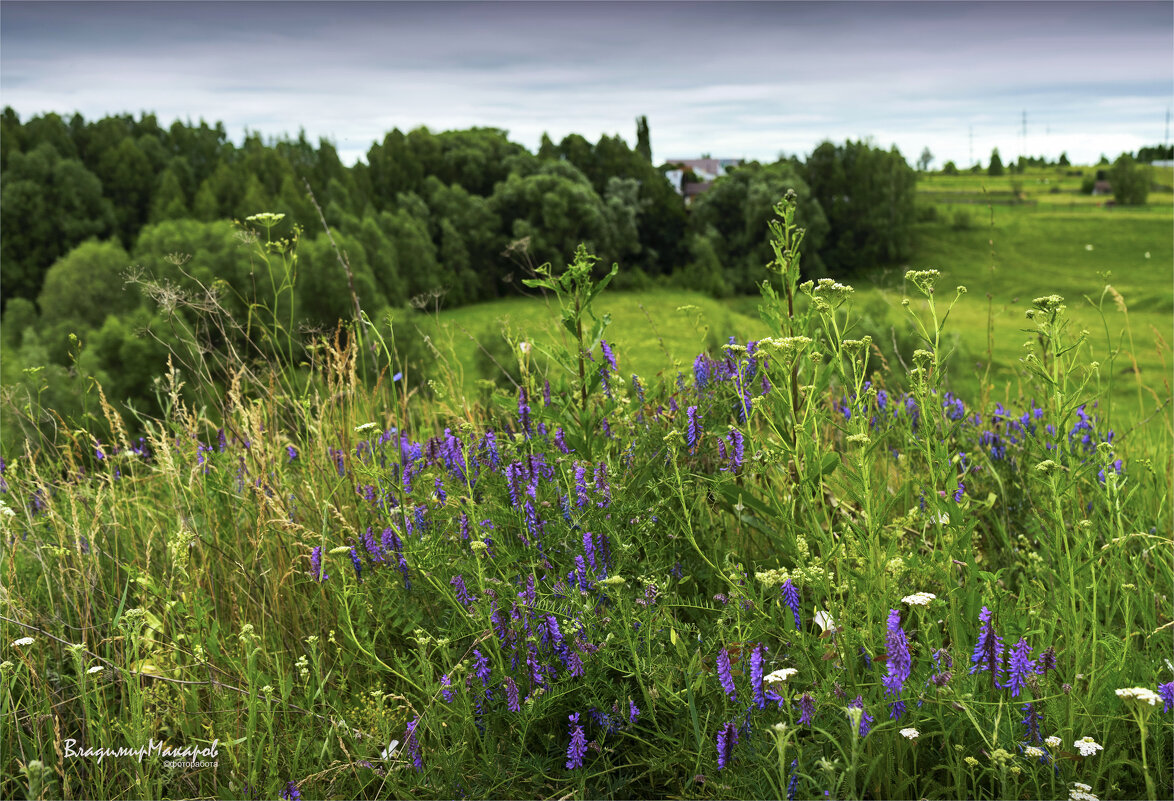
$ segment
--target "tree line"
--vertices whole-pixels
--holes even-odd
[[[390,131],[353,166],[344,165],[331,141],[309,142],[304,134],[267,141],[255,132],[234,144],[222,124],[174,122],[165,128],[152,114],[111,116],[95,121],[49,113],[23,120],[9,107],[0,116],[0,286],[4,342],[24,366],[81,364],[90,374],[104,376],[120,397],[145,397],[166,353],[159,339],[140,336],[142,330],[166,331],[165,316],[183,312],[165,301],[216,289],[230,310],[248,315],[245,299],[265,294],[233,222],[264,211],[286,215],[274,235],[297,240],[296,320],[324,331],[354,314],[350,285],[319,218],[318,206],[349,266],[355,295],[373,318],[422,296],[453,306],[514,294],[535,266],[549,261],[559,269],[582,242],[606,264],[620,263],[619,287],[671,284],[722,295],[752,291],[770,254],[765,235],[773,206],[791,188],[799,195],[799,220],[807,229],[803,264],[809,276],[837,276],[902,259],[910,249],[915,173],[896,149],[882,150],[865,142],[823,143],[807,158],[742,164],[687,206],[652,159],[648,121],[640,117],[634,148],[619,136],[544,138],[533,153],[498,129]],[[85,341],[85,354],[70,354],[75,341]]]

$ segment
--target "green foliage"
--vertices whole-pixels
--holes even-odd
[[[950,160],[943,165],[942,174],[950,176],[954,176],[959,174],[959,171],[954,161]]]
[[[991,176],[1002,176],[1004,173],[1004,166],[997,148],[993,148],[987,170],[987,174]]]
[[[130,257],[116,241],[100,242],[93,240],[82,244],[54,263],[47,273],[38,301],[42,320],[49,326],[67,322],[79,331],[100,327],[107,315],[123,313],[139,304],[137,294],[124,288],[125,277],[130,266]]]
[[[914,187],[916,175],[896,149],[884,151],[864,142],[849,142],[839,147],[826,141],[814,150],[806,164],[805,175],[813,195],[826,216],[829,229],[825,242],[815,245],[829,273],[838,276],[897,262],[908,256],[912,243],[912,227],[914,220]]]
[[[1128,154],[1122,154],[1114,163],[1109,175],[1115,201],[1119,204],[1126,205],[1145,205],[1150,188],[1151,180],[1151,168],[1147,165],[1140,165]]]
[[[42,142],[27,153],[11,153],[0,193],[0,204],[4,211],[0,218],[0,293],[5,298],[18,297],[33,298],[39,292],[44,275],[50,265],[76,245],[92,237],[103,237],[112,232],[115,226],[114,210],[110,201],[102,195],[102,183],[76,159],[61,156],[55,146],[49,142]]]

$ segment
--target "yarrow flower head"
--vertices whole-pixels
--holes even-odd
[[[902,602],[909,605],[918,606],[927,606],[932,601],[936,599],[936,595],[932,593],[922,592],[918,592],[902,598]]]
[[[1093,756],[1099,751],[1103,750],[1103,746],[1097,743],[1089,736],[1086,736],[1074,742],[1074,746],[1080,753],[1083,757]]]
[[[771,672],[764,677],[764,682],[768,684],[772,684],[784,682],[799,671],[794,668],[783,668]]]
[[[1159,694],[1147,688],[1137,687],[1130,688],[1116,689],[1115,694],[1127,702],[1133,703],[1139,706],[1149,705],[1150,707],[1155,706],[1163,699]]]
[[[24,637],[16,640],[12,642],[12,647],[21,647],[29,645],[32,645],[35,641],[33,637]]]
[[[899,734],[909,740],[916,740],[919,736],[919,731],[915,728],[904,728],[899,731]]]

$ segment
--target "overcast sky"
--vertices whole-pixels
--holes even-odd
[[[1164,141],[1174,86],[1174,2],[838,3],[462,3],[4,2],[0,6],[0,100],[25,118],[47,111],[97,118],[110,113],[154,112],[165,125],[177,119],[223,121],[235,142],[249,129],[269,137],[285,134],[329,137],[349,164],[391,129],[499,127],[533,151],[545,130],[556,142],[570,132],[591,138],[617,133],[634,144],[636,116],[648,115],[655,161],[709,154],[766,160],[810,152],[819,141],[870,137],[881,146],[897,145],[911,164],[928,145],[937,163],[986,161],[993,146],[1005,157],[1067,153],[1082,163]]]

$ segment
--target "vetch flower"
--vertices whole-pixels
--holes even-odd
[[[731,673],[731,667],[728,652],[723,646],[719,651],[716,662],[718,676],[721,684],[730,701],[736,702],[736,692],[734,682]]]
[[[1080,753],[1083,757],[1093,756],[1099,751],[1103,750],[1103,746],[1097,743],[1089,736],[1086,736],[1074,742],[1074,746]]]
[[[1037,743],[1042,742],[1039,726],[1042,719],[1036,710],[1034,704],[1026,703],[1021,708],[1025,715],[1021,722],[1025,727],[1028,740]],[[1059,745],[1059,738],[1048,738],[1056,741],[1051,747],[1055,747]]]
[[[765,698],[763,690],[763,649],[761,645],[756,645],[751,654],[750,663],[750,672],[752,688],[754,696],[754,701],[759,709],[765,709]]]
[[[781,585],[781,590],[784,602],[791,610],[793,614],[796,630],[801,630],[800,605],[800,599],[798,591],[794,586],[789,578]]]
[[[418,740],[416,732],[419,722],[419,717],[417,714],[407,725],[405,733],[406,748],[412,760],[414,766],[418,773],[422,768],[422,759]]]
[[[716,741],[718,769],[723,770],[728,764],[732,756],[733,747],[738,743],[738,734],[737,727],[732,723],[727,723],[719,730]]]
[[[989,670],[992,674],[992,681],[997,687],[1000,683],[999,675],[1002,670],[1002,660],[1004,648],[1002,638],[996,634],[991,623],[992,612],[983,605],[980,614],[981,623],[979,637],[971,657],[972,667],[968,673],[972,674]]]
[[[689,453],[694,455],[700,436],[701,429],[698,419],[698,406],[689,406],[687,410],[688,425],[687,432],[687,443],[689,447]]]
[[[1009,661],[1010,678],[1005,687],[1012,690],[1012,697],[1017,697],[1025,682],[1028,674],[1039,674],[1041,670],[1035,661],[1029,658],[1032,649],[1022,637],[1012,647]]]
[[[874,717],[868,713],[863,704],[862,696],[858,695],[849,706],[861,710],[860,720],[858,733],[861,738],[866,737],[870,731],[872,725],[874,721]]]
[[[280,794],[280,798],[284,801],[301,801],[302,796],[296,783],[290,780]]]
[[[809,693],[804,693],[795,703],[799,706],[801,714],[798,723],[801,725],[811,725],[816,711],[813,698]]]
[[[904,728],[899,731],[900,735],[911,741],[916,740],[919,736],[919,731],[914,728]]]
[[[888,662],[887,676],[882,681],[887,693],[897,699],[890,703],[890,714],[893,719],[899,719],[905,708],[903,703],[899,699],[899,694],[911,672],[911,657],[905,632],[900,626],[900,612],[891,608],[887,624],[886,646]]]
[[[583,766],[583,758],[587,750],[587,743],[583,728],[579,723],[579,713],[569,715],[571,740],[567,750],[566,770],[574,770]]]
[[[1170,712],[1174,705],[1174,681],[1161,684],[1158,686],[1158,693],[1164,702],[1163,713]]]

